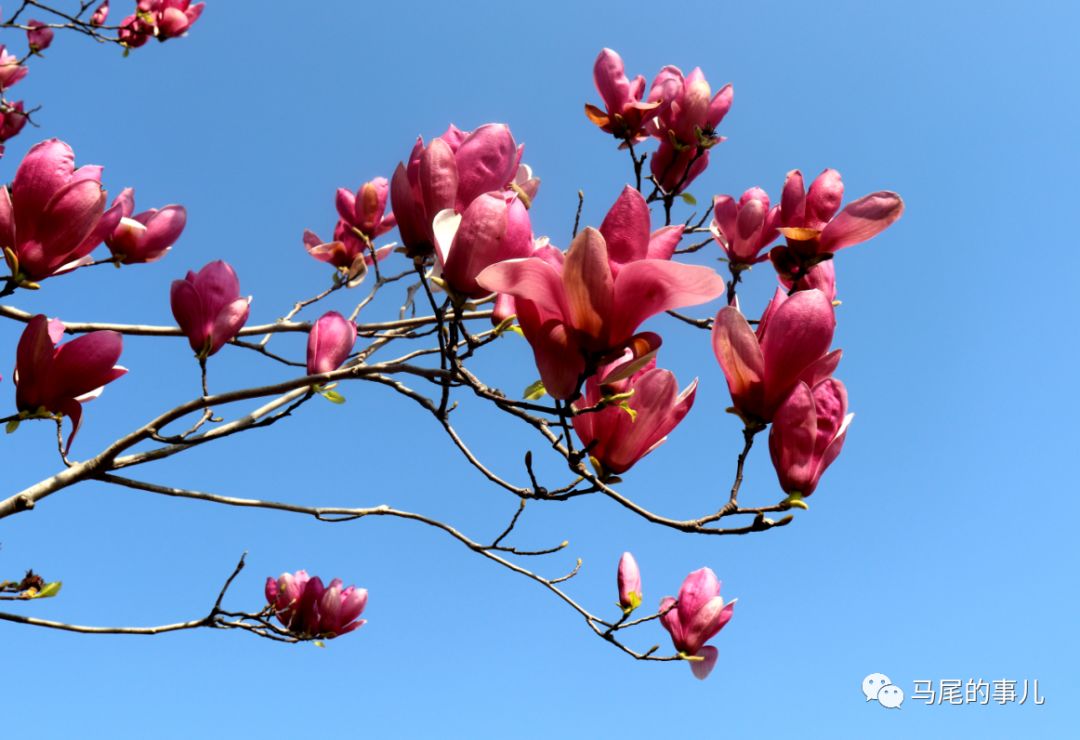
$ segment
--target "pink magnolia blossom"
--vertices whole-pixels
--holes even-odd
[[[223,261],[214,261],[206,265],[197,273],[189,271],[184,279],[172,282],[170,297],[173,315],[197,356],[202,360],[218,352],[224,344],[236,337],[248,318],[250,298],[240,298],[239,281],[232,267]]]
[[[538,257],[505,261],[485,269],[477,278],[478,284],[489,291],[513,295],[521,329],[532,347],[546,391],[556,399],[568,399],[576,393],[582,378],[592,375],[605,356],[618,355],[630,344],[639,325],[648,318],[666,310],[708,302],[724,292],[724,282],[711,268],[674,263],[664,259],[646,258],[624,264],[614,275],[604,234],[590,227],[581,231],[573,241],[561,266]]]
[[[389,183],[386,178],[378,177],[370,181],[363,183],[355,193],[340,187],[336,193],[335,204],[342,223],[351,228],[349,236],[354,239],[360,239],[363,247],[378,237],[394,228],[396,222],[393,215],[384,216],[389,192]]]
[[[151,33],[161,41],[183,35],[200,16],[206,4],[201,2],[192,5],[190,0],[140,0],[137,4],[137,14],[146,25]]]
[[[407,254],[413,256],[430,254],[435,248],[432,221],[439,212],[448,209],[461,214],[480,194],[517,187],[531,199],[539,182],[527,172],[522,172],[520,161],[523,148],[516,144],[508,127],[503,124],[486,124],[467,134],[453,126],[425,146],[422,138],[418,138],[407,163],[399,163],[391,182],[392,208]]]
[[[19,58],[7,51],[4,45],[0,45],[0,89],[5,91],[24,78],[28,73],[27,67],[19,63]]]
[[[348,287],[352,288],[361,283],[366,275],[367,269],[376,259],[380,262],[392,253],[392,245],[377,248],[373,259],[370,249],[360,240],[351,234],[347,225],[339,219],[334,232],[335,241],[325,242],[311,230],[304,230],[303,241],[307,253],[316,260],[330,264],[337,268],[347,282]]]
[[[23,101],[0,105],[0,156],[5,152],[3,143],[19,134],[26,124],[28,119],[24,109]]]
[[[619,561],[617,573],[617,581],[619,596],[619,603],[623,610],[624,614],[629,614],[642,604],[642,587],[639,567],[633,555],[629,552],[624,552]]]
[[[831,375],[840,361],[841,351],[828,352],[835,328],[835,318],[830,299],[820,290],[799,291],[790,297],[778,289],[763,315],[755,333],[737,308],[728,305],[716,315],[712,332],[713,349],[726,378],[735,408],[746,421],[771,422],[777,409],[799,381],[813,384]]]
[[[265,586],[265,596],[277,619],[285,628],[299,637],[330,639],[346,634],[362,626],[367,620],[357,619],[366,607],[368,595],[366,589],[357,589],[354,585],[343,589],[343,581],[334,578],[326,588],[319,577],[310,577],[306,571],[300,570],[293,574],[284,573],[276,580],[268,577]]]
[[[124,17],[119,24],[118,39],[127,48],[131,49],[143,46],[155,34],[155,27],[152,23],[147,21],[147,15],[142,12]]]
[[[17,279],[35,281],[73,269],[88,260],[89,253],[114,231],[122,215],[119,204],[105,210],[106,196],[100,182],[102,167],[88,164],[75,170],[73,150],[59,139],[51,139],[32,146],[17,170],[10,193],[6,186],[0,188],[0,246],[10,247],[9,265]]]
[[[505,191],[488,193],[475,198],[461,216],[448,209],[437,214],[433,223],[436,249],[441,278],[455,296],[467,298],[480,298],[491,293],[476,283],[476,276],[490,265],[506,260],[529,257],[533,251],[533,238],[528,212],[520,199],[512,194],[504,195]]]
[[[104,386],[125,374],[126,369],[116,364],[122,352],[122,336],[114,331],[95,331],[60,345],[65,326],[58,320],[49,320],[39,313],[30,320],[18,343],[14,381],[16,385],[16,405],[19,411],[32,415],[43,413],[64,415],[71,419],[72,429],[65,446],[68,450],[81,424],[83,403],[99,396]]]
[[[755,187],[745,191],[738,201],[728,195],[717,196],[714,200],[714,218],[711,225],[711,233],[733,266],[748,266],[767,260],[769,256],[759,254],[779,236],[779,206],[770,208],[770,199],[765,191]]]
[[[307,348],[307,371],[309,375],[320,374],[330,372],[340,367],[350,354],[357,337],[357,326],[337,312],[330,311],[316,321],[309,333]]]
[[[769,437],[769,451],[782,488],[787,493],[808,496],[814,492],[822,474],[838,456],[844,444],[847,429],[855,415],[847,413],[847,391],[840,381],[830,377],[811,386],[803,382],[798,383],[776,412]]]
[[[43,22],[32,19],[27,22],[27,38],[31,53],[37,53],[46,49],[50,46],[54,37],[54,31],[46,26]]]
[[[582,409],[596,406],[606,397],[631,394],[624,402],[625,408],[612,404],[601,410],[575,415],[572,420],[575,431],[602,475],[619,475],[665,442],[668,435],[689,412],[695,399],[697,384],[696,380],[680,392],[675,376],[668,370],[656,368],[653,358],[628,377],[614,381],[601,382],[598,375],[586,381],[584,398],[575,404],[575,408]]]
[[[109,12],[109,0],[104,0],[93,13],[90,19],[90,24],[93,26],[103,26],[107,20]]]
[[[180,205],[168,205],[160,209],[149,209],[133,216],[134,206],[134,192],[132,188],[124,188],[114,201],[114,207],[120,205],[122,217],[113,232],[105,238],[105,243],[114,257],[124,264],[150,263],[162,258],[179,238],[186,224],[186,209]]]
[[[730,109],[733,99],[733,87],[728,83],[713,97],[710,86],[699,67],[695,68],[686,78],[676,66],[666,66],[660,72],[651,85],[648,101],[661,103],[656,117],[649,124],[650,132],[660,140],[660,147],[653,153],[650,163],[651,173],[667,194],[682,192],[707,167],[710,148],[724,139],[716,134],[717,127]]]
[[[840,210],[844,189],[840,173],[833,169],[825,169],[806,190],[800,170],[793,170],[786,176],[780,208],[780,229],[787,240],[787,245],[775,247],[769,254],[779,274],[797,279],[811,267],[841,249],[869,240],[887,228],[903,215],[903,200],[895,192],[879,191],[859,198]]]
[[[699,679],[705,679],[714,667],[718,654],[716,648],[704,645],[729,622],[733,614],[735,600],[725,604],[720,596],[721,584],[712,570],[706,567],[693,572],[684,580],[677,598],[666,597],[660,602],[661,623],[669,633],[677,651],[684,656],[702,658],[689,663],[694,674]]]
[[[632,81],[627,78],[623,61],[615,51],[605,48],[599,54],[595,62],[593,73],[594,83],[604,103],[605,111],[592,104],[585,104],[586,116],[604,131],[626,141],[635,142],[647,137],[644,127],[659,111],[661,100],[643,101],[646,83],[645,77],[639,75]]]

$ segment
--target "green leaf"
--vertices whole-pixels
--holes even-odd
[[[695,197],[691,193],[687,192],[682,192],[679,197],[686,203],[692,206],[697,205],[697,201]]]
[[[346,402],[346,398],[339,393],[333,390],[325,390],[320,394],[329,401],[336,404],[343,404]]]
[[[531,401],[537,400],[544,396],[547,392],[542,380],[537,380],[526,388],[523,393],[524,400]]]
[[[37,593],[30,598],[38,599],[41,598],[48,598],[56,596],[60,591],[62,586],[62,582],[52,582],[47,584]]]
[[[14,419],[6,423],[6,434],[10,434],[16,431],[19,427],[21,423],[19,419]]]

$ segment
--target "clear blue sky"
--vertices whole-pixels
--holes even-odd
[[[777,197],[786,170],[839,168],[852,198],[880,188],[901,192],[908,211],[885,235],[839,255],[841,370],[856,416],[843,454],[792,527],[748,538],[699,539],[649,527],[603,499],[531,507],[519,529],[522,546],[572,542],[547,568],[550,575],[584,557],[584,571],[568,589],[596,610],[611,612],[617,556],[631,548],[642,565],[646,603],[652,607],[692,570],[709,564],[740,603],[730,625],[714,640],[721,658],[708,682],[696,682],[684,665],[635,663],[589,634],[580,619],[537,586],[490,565],[439,533],[401,522],[379,520],[332,526],[267,512],[237,511],[86,484],[0,523],[2,576],[30,567],[65,582],[62,597],[25,606],[23,612],[72,622],[150,624],[201,615],[242,550],[251,554],[229,604],[257,609],[265,576],[300,568],[369,588],[368,626],[322,649],[272,644],[240,633],[194,632],[153,638],[85,637],[1,624],[5,738],[253,738],[328,731],[368,737],[649,737],[682,730],[709,737],[1065,737],[1077,724],[1075,420],[1077,251],[1067,243],[1076,203],[1077,11],[1063,3],[706,3],[536,4],[244,3],[213,0],[189,37],[120,57],[118,50],[61,34],[16,91],[44,108],[0,163],[5,181],[32,142],[54,135],[71,142],[81,163],[103,163],[110,192],[134,185],[140,208],[179,201],[189,207],[188,231],[169,257],[156,265],[68,275],[6,302],[73,320],[169,322],[168,282],[215,258],[231,261],[253,301],[252,321],[269,321],[326,284],[328,271],[302,251],[301,230],[332,231],[334,189],[390,173],[417,136],[498,120],[509,123],[544,185],[532,213],[536,231],[566,246],[578,187],[586,191],[585,221],[596,225],[630,174],[627,160],[581,113],[584,101],[597,102],[590,67],[601,46],[620,50],[632,74],[700,65],[715,88],[733,81],[736,98],[710,169],[690,189],[700,200],[759,184]],[[496,532],[515,505],[455,456],[433,422],[378,388],[353,385],[345,407],[315,403],[290,422],[139,471],[152,480],[218,492],[327,504],[390,504],[441,516],[480,538]],[[696,407],[667,445],[628,474],[622,491],[667,515],[700,515],[729,484],[740,437],[706,334],[662,321],[664,362],[684,382],[701,377]],[[196,369],[185,342],[127,340],[123,358],[131,372],[90,405],[73,453],[78,458],[196,391]],[[883,708],[863,700],[859,682],[872,671],[885,673],[910,694],[915,679],[1038,679],[1046,705]],[[6,494],[56,471],[49,425],[37,424],[1,441]],[[500,470],[517,476],[524,436],[505,420],[466,411],[464,427]],[[516,390],[537,377],[522,340],[509,336],[484,369],[495,383]],[[283,376],[228,347],[212,361],[215,388]],[[766,504],[780,496],[763,444],[749,463],[745,499]],[[10,377],[18,326],[0,324],[6,411],[15,408]],[[773,282],[765,266],[749,274],[744,306],[758,311]],[[666,633],[652,625],[636,644],[669,646]]]

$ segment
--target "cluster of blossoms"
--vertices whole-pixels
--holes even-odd
[[[191,0],[138,0],[134,13],[120,20],[119,39],[126,48],[139,48],[152,38],[162,41],[182,36],[200,16],[204,8],[204,3],[191,4]],[[109,1],[105,0],[94,12],[91,23],[98,26],[105,25],[109,12]]]
[[[375,242],[397,228],[403,255],[429,283],[444,291],[454,310],[492,300],[494,324],[517,327],[532,349],[541,390],[560,403],[594,468],[598,486],[613,482],[661,444],[693,408],[698,380],[681,389],[673,373],[657,365],[663,338],[640,327],[655,315],[728,297],[711,322],[711,344],[748,440],[769,427],[769,450],[787,506],[804,506],[826,469],[840,454],[851,418],[844,385],[834,377],[842,352],[831,347],[836,321],[836,252],[879,234],[900,217],[904,205],[896,193],[880,191],[843,205],[843,184],[839,173],[828,168],[807,187],[798,169],[787,174],[778,206],[761,187],[713,198],[709,232],[728,262],[730,283],[710,267],[678,262],[678,247],[690,226],[670,223],[670,200],[707,168],[718,125],[733,105],[730,84],[714,95],[700,68],[685,76],[677,67],[663,67],[647,90],[644,76],[629,80],[617,53],[604,49],[595,63],[594,80],[606,107],[585,106],[590,119],[628,148],[641,175],[634,146],[652,137],[660,142],[651,159],[652,194],[627,184],[597,226],[577,230],[565,252],[533,231],[530,213],[541,183],[522,161],[523,151],[505,124],[485,124],[470,132],[453,127],[426,143],[421,137],[390,178],[378,177],[334,195],[338,219],[329,242],[306,230],[301,241],[311,257],[334,268],[332,289],[356,287],[396,246]],[[127,188],[108,206],[99,166],[75,167],[71,148],[55,139],[34,146],[20,165],[11,188],[0,188],[0,243],[10,268],[9,293],[90,263],[92,250],[104,242],[117,265],[152,262],[164,256],[185,229],[186,209],[175,204],[134,214],[134,193]],[[69,417],[78,429],[83,402],[126,371],[116,365],[122,346],[119,334],[99,331],[58,346],[64,325],[40,315],[30,321],[19,344],[15,378],[20,418]],[[218,260],[171,283],[172,313],[201,365],[240,335],[249,317],[251,298],[242,296],[236,271]],[[302,638],[336,637],[358,627],[367,593],[334,580],[329,587],[300,571],[267,581],[266,597],[282,626]],[[661,600],[659,617],[680,654],[703,679],[716,663],[717,649],[706,644],[733,615],[712,570],[703,568],[688,575],[677,596]],[[353,319],[330,310],[310,326],[305,372],[313,390],[335,397],[324,384],[350,357],[359,332]],[[184,0],[140,0],[135,22],[143,29],[128,45],[179,35],[203,9]],[[777,289],[754,328],[744,315],[734,291],[744,271],[768,261],[776,271]],[[620,604],[626,616],[642,602],[640,574],[632,556],[625,554],[618,570]],[[664,201],[668,224],[654,226],[649,204]],[[0,50],[0,85],[19,81],[17,70],[6,77]],[[109,7],[105,2],[94,15],[103,23]]]

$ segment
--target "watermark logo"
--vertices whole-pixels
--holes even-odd
[[[904,700],[904,693],[902,689],[894,684],[886,675],[879,673],[873,673],[865,677],[862,682],[862,689],[867,701],[876,701],[882,706],[889,709],[899,709]]]

